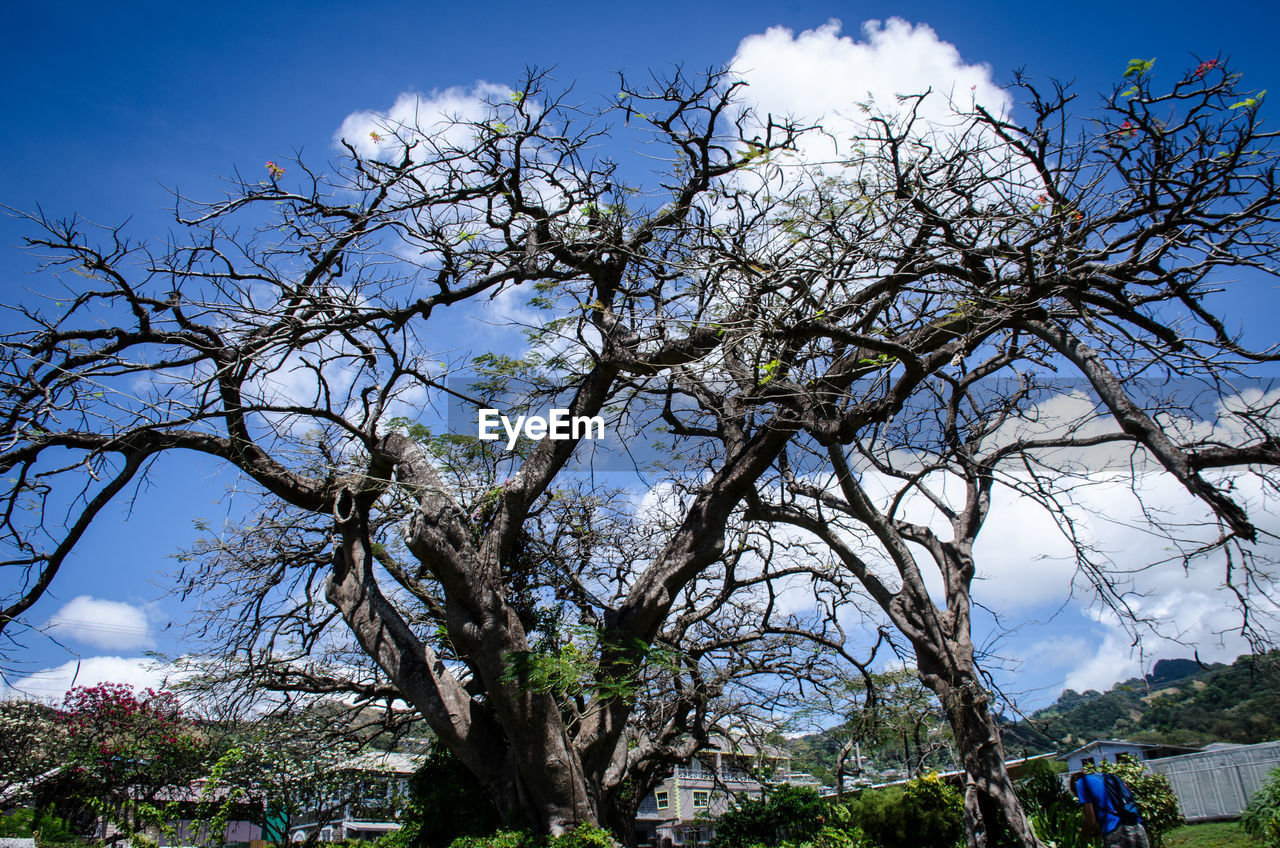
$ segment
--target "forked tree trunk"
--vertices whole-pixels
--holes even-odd
[[[1000,832],[1008,832],[1019,848],[1044,848],[1044,844],[1037,839],[1017,796],[1004,764],[1005,755],[998,727],[990,710],[989,697],[971,662],[963,665],[954,661],[960,659],[953,654],[951,664],[920,660],[920,675],[922,682],[938,695],[953,732],[965,775],[965,803],[964,816],[967,848],[993,848],[998,842]]]
[[[599,824],[598,794],[576,748],[567,737],[561,714],[551,694],[530,690],[504,677],[506,657],[528,648],[514,613],[490,587],[474,586],[473,607],[481,613],[450,633],[458,643],[478,650],[474,668],[487,679],[487,704],[479,705],[429,646],[420,641],[384,597],[372,575],[373,547],[369,539],[367,514],[356,496],[339,498],[334,511],[340,535],[326,589],[327,599],[340,611],[358,642],[424,717],[440,739],[489,792],[503,820],[555,836],[580,823]],[[450,607],[449,612],[463,618],[466,612]]]

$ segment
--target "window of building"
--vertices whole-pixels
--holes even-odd
[[[1081,763],[1082,766],[1089,765],[1094,765],[1094,757],[1085,757],[1087,758],[1082,758]]]
[[[667,790],[660,790],[655,792],[656,809],[663,810],[669,808],[669,794]]]
[[[692,794],[692,804],[694,809],[706,809],[709,805],[709,791],[701,790],[694,790]]]

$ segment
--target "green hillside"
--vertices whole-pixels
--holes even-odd
[[[1036,712],[1028,720],[1002,722],[1006,749],[1010,757],[1069,750],[1096,739],[1121,739],[1198,747],[1213,742],[1253,743],[1280,739],[1280,650],[1265,654],[1240,656],[1233,664],[1203,664],[1191,659],[1159,660],[1148,675],[1120,682],[1106,692],[1065,690],[1053,705]],[[830,782],[841,742],[847,735],[846,725],[821,733],[790,740],[794,768]],[[902,741],[896,735],[861,746],[874,769],[900,768],[904,761]],[[940,715],[936,712],[923,722],[923,738],[939,739],[947,733]],[[947,760],[948,745],[937,745],[925,760],[928,767],[953,768]]]
[[[1029,720],[1009,726],[1005,734],[1010,748],[1020,751],[1027,747],[1042,750],[1072,748],[1096,739],[1122,739],[1194,746],[1217,742],[1252,743],[1280,739],[1280,652],[1263,655],[1245,655],[1228,665],[1218,663],[1204,666],[1192,660],[1160,660],[1149,675],[1120,682],[1106,692],[1065,690],[1055,704],[1034,714]]]

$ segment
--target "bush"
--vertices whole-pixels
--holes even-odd
[[[548,842],[549,848],[616,848],[617,843],[606,830],[597,826],[583,823],[577,826],[565,834],[551,838]]]
[[[68,829],[64,821],[49,808],[38,810],[27,808],[18,810],[6,815],[0,815],[0,838],[26,838],[35,837],[42,844],[73,842],[79,844],[77,836]]]
[[[780,843],[779,848],[878,848],[857,826],[824,826],[812,838],[798,843],[786,841]]]
[[[1240,824],[1243,829],[1267,848],[1280,848],[1280,768],[1271,771],[1266,782],[1255,793],[1240,820]]]
[[[924,846],[951,847],[963,839],[963,798],[960,791],[931,774],[910,780],[903,788],[866,789],[849,802],[848,808],[852,824],[882,848],[920,848]]]
[[[517,832],[498,830],[502,822],[494,805],[477,779],[446,749],[441,748],[432,752],[409,782],[409,802],[404,817],[404,827],[380,841],[382,848],[445,848],[463,837],[497,838],[499,834]],[[509,848],[503,845],[492,848]]]
[[[482,836],[464,836],[456,838],[448,848],[536,848],[537,840],[526,831],[499,830],[493,833]]]
[[[783,785],[762,798],[743,798],[716,820],[714,836],[709,848],[748,848],[761,844],[771,846],[787,843],[802,843],[817,836],[828,822],[832,809],[812,788]],[[829,834],[826,839],[835,838]]]
[[[1028,764],[1029,775],[1017,785],[1017,793],[1029,821],[1040,841],[1062,848],[1087,848],[1090,843],[1082,834],[1083,817],[1081,808],[1074,795],[1064,787],[1057,772],[1043,759]]]
[[[1086,766],[1085,772],[1099,772],[1115,774],[1128,786],[1134,797],[1147,832],[1152,848],[1163,848],[1166,834],[1185,823],[1178,801],[1167,776],[1146,771],[1141,764],[1134,762],[1104,763],[1093,766]]]
[[[564,834],[543,839],[523,830],[499,830],[487,835],[457,837],[448,848],[617,848],[617,843],[607,831],[597,826],[588,824],[580,824]]]

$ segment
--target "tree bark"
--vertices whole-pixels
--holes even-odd
[[[938,695],[954,734],[964,772],[965,788],[965,831],[967,848],[990,848],[1001,843],[1001,833],[1007,833],[1020,848],[1043,848],[1043,843],[1037,839],[1018,798],[1004,763],[1005,755],[998,727],[990,710],[990,699],[977,674],[971,656],[957,656],[954,652],[945,660],[935,657],[921,657],[919,664],[921,681]]]
[[[597,804],[578,756],[569,742],[558,709],[549,694],[525,689],[518,681],[502,680],[504,658],[527,647],[512,611],[496,597],[483,604],[483,615],[466,627],[451,624],[449,633],[462,645],[483,645],[486,650],[474,667],[488,678],[488,703],[478,704],[427,644],[421,642],[380,591],[372,573],[366,497],[345,491],[334,509],[339,539],[326,593],[365,650],[417,708],[440,739],[490,792],[502,817],[514,823],[522,820],[539,833],[561,834],[577,822],[598,822]]]

